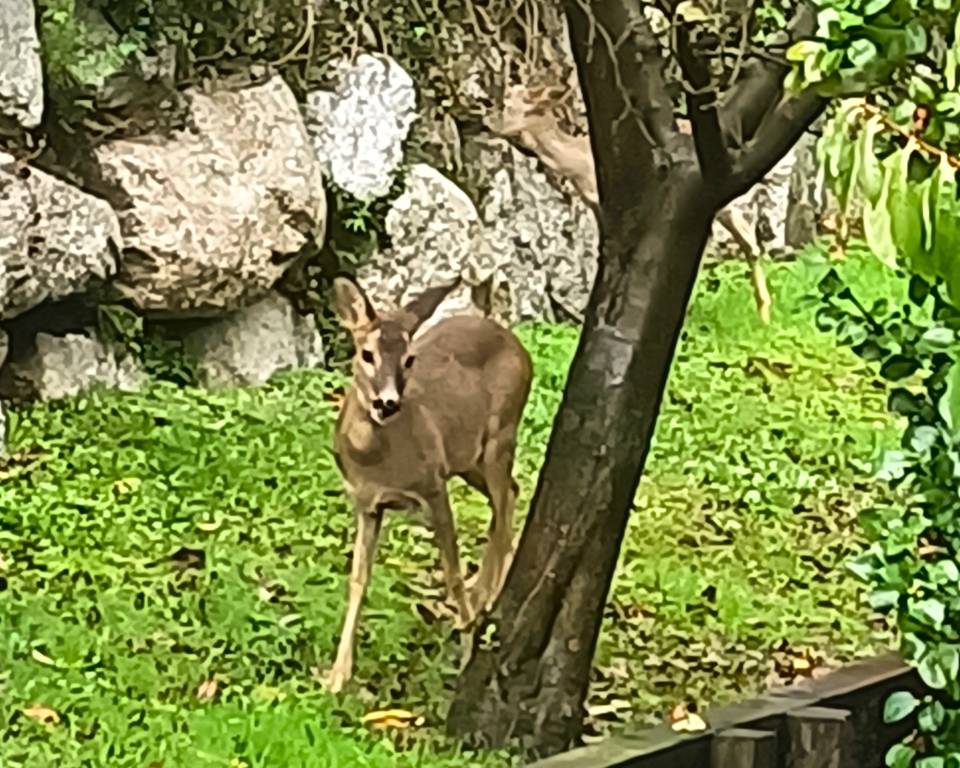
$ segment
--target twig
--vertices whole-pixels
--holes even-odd
[[[945,159],[952,168],[960,171],[960,158],[920,137],[914,133],[903,128],[896,123],[877,107],[863,102],[855,107],[861,118],[877,118],[883,127],[889,132],[895,134],[904,139],[913,142],[916,147],[925,153],[933,157]]]
[[[309,42],[313,35],[314,31],[315,16],[314,5],[312,1],[306,4],[306,23],[304,31],[300,39],[283,55],[278,59],[272,62],[272,67],[279,67],[285,64],[292,59],[301,48]]]

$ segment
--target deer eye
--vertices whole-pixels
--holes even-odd
[[[404,367],[408,369],[411,368],[414,362],[415,358],[412,354],[411,356],[407,356],[404,362]]]
[[[364,349],[361,353],[361,358],[365,363],[370,364],[374,364],[374,355],[370,350]]]

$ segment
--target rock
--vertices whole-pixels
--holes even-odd
[[[470,288],[492,278],[497,266],[485,258],[483,231],[478,212],[469,197],[455,184],[438,171],[424,164],[416,164],[407,173],[403,192],[394,202],[386,218],[385,227],[391,242],[391,248],[378,253],[358,270],[357,279],[378,306],[391,306],[406,303],[427,287],[449,283],[461,277],[465,284],[446,300],[434,316],[438,319],[448,314],[471,311]]]
[[[202,382],[208,386],[258,386],[263,384],[276,372],[289,369],[321,367],[324,361],[323,345],[314,318],[298,315],[286,298],[273,294],[259,302],[192,332],[184,340],[185,353],[196,363]]]
[[[0,317],[13,317],[49,299],[58,299],[83,290],[95,279],[104,280],[117,270],[117,253],[122,240],[116,215],[108,203],[46,173],[17,163],[10,155],[0,153]]]
[[[6,450],[7,435],[6,434],[6,421],[5,406],[4,402],[0,399],[0,457],[4,454]],[[0,329],[0,367],[2,367],[8,352],[8,338],[5,332]]]
[[[480,163],[491,171],[491,181],[480,205],[481,219],[485,226],[485,243],[489,262],[503,266],[493,281],[491,312],[497,317],[511,323],[526,320],[580,319],[586,306],[596,272],[599,243],[599,231],[595,216],[566,181],[548,176],[536,158],[527,156],[504,140],[487,140],[481,146]]]
[[[820,233],[820,221],[826,210],[824,175],[816,159],[817,134],[806,132],[797,143],[794,151],[796,158],[789,179],[787,195],[788,200],[784,226],[784,239],[786,247],[790,249],[800,249],[814,240]]]
[[[537,319],[581,318],[596,270],[599,235],[595,217],[575,193],[553,186],[535,158],[528,158],[505,141],[491,140],[485,144],[481,161],[491,173],[489,187],[478,210],[464,191],[438,171],[426,165],[414,165],[407,174],[404,189],[387,214],[386,227],[392,247],[377,254],[358,271],[358,280],[378,304],[389,305],[405,303],[429,286],[448,283],[459,277],[464,284],[445,301],[435,317],[465,313],[486,314],[506,323]]]
[[[412,78],[390,56],[361,54],[353,66],[341,65],[338,88],[334,91],[314,91],[306,95],[304,113],[315,151],[326,174],[341,188],[355,197],[365,200],[384,196],[389,192],[396,170],[403,158],[403,143],[416,116],[416,92]]]
[[[33,0],[5,0],[0,6],[0,115],[12,121],[24,129],[33,129],[40,125],[43,109],[43,77]]]
[[[809,133],[804,135],[764,178],[749,191],[732,202],[729,207],[739,212],[752,231],[753,238],[763,252],[776,253],[801,248],[818,235],[820,219],[824,211],[823,179],[817,168],[815,152],[816,135]],[[715,222],[713,229],[713,239],[715,243],[731,249],[736,247],[729,232]]]
[[[40,399],[46,401],[73,397],[99,386],[126,391],[136,391],[145,382],[145,374],[130,356],[121,356],[98,340],[91,330],[86,333],[55,336],[44,333],[37,334],[33,353],[24,360],[8,363],[3,370],[3,391],[8,397],[24,400]]]
[[[209,94],[194,90],[186,93],[191,126],[168,137],[158,134],[106,142],[95,151],[105,189],[118,210],[125,241],[116,287],[141,310],[190,314],[211,314],[242,307],[264,297],[305,244],[322,241],[327,209],[320,167],[312,150],[293,94],[278,75],[259,85],[235,90],[222,89]]]

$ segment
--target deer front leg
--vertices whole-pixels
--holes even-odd
[[[459,626],[468,627],[473,620],[473,612],[467,597],[459,557],[454,520],[445,487],[426,500],[433,528],[435,540],[439,550],[447,588],[448,596],[456,606],[459,614]]]
[[[382,511],[373,511],[358,509],[356,516],[357,527],[353,555],[348,597],[348,603],[335,662],[328,675],[327,688],[334,693],[340,692],[351,676],[353,668],[353,650],[361,607],[369,580],[382,524]]]

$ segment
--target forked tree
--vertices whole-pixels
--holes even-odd
[[[777,10],[763,18],[747,0],[698,5],[661,0],[655,10],[670,26],[671,45],[664,49],[653,26],[652,8],[640,0],[566,0],[565,7],[578,74],[587,109],[596,173],[601,240],[598,272],[529,513],[505,587],[491,612],[478,624],[472,657],[462,674],[448,720],[450,731],[472,743],[498,745],[519,737],[540,754],[564,750],[580,735],[590,670],[605,602],[650,443],[672,359],[703,252],[716,213],[760,180],[783,156],[824,108],[824,101],[810,92],[785,93],[786,50],[792,40],[813,31],[814,16],[806,6],[794,7],[786,24],[777,21]],[[693,128],[688,132],[677,124],[685,117]]]

